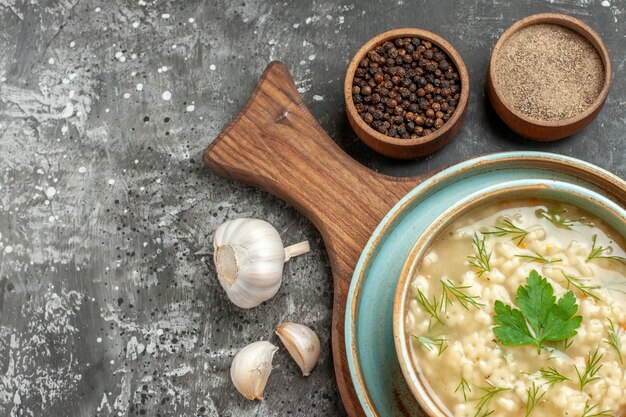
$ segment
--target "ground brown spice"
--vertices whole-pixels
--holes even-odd
[[[566,119],[580,114],[592,104],[600,92],[604,82],[604,67],[601,57],[591,43],[577,33],[560,25],[550,24],[537,24],[521,29],[504,42],[494,62],[496,87],[505,100],[517,110],[534,120],[550,121]]]

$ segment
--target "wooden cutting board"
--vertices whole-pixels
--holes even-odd
[[[334,283],[334,296],[332,322],[332,345],[336,378],[345,408],[351,417],[365,415],[355,394],[346,359],[344,332],[344,319],[346,299],[353,272],[362,250],[379,222],[396,202],[428,176],[422,177],[398,178],[382,175],[364,167],[348,156],[325,132],[306,107],[287,68],[282,63],[274,61],[267,67],[247,104],[236,118],[205,150],[202,160],[210,170],[222,176],[256,186],[273,194],[295,207],[310,220],[321,233],[330,259]]]

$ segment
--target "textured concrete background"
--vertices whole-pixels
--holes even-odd
[[[329,337],[332,289],[328,263],[319,235],[301,215],[266,193],[215,177],[200,166],[200,153],[243,105],[267,62],[278,58],[287,64],[313,114],[347,152],[367,166],[394,175],[419,174],[479,153],[519,149],[551,151],[578,157],[626,177],[624,138],[626,127],[626,1],[534,1],[372,1],[334,2],[329,0],[276,2],[256,0],[176,1],[0,0],[0,416],[197,416],[327,416],[344,414],[333,377]],[[423,161],[397,162],[376,155],[359,142],[349,128],[343,110],[341,86],[347,63],[360,44],[378,32],[401,26],[424,27],[440,34],[454,45],[468,64],[472,88],[467,122],[456,140],[441,152]],[[549,144],[530,143],[509,132],[488,106],[483,89],[489,51],[503,30],[522,16],[543,11],[563,12],[586,20],[601,33],[613,57],[615,80],[604,110],[587,131],[566,140]],[[275,225],[288,244],[309,238],[313,252],[287,263],[283,287],[273,300],[247,312],[231,305],[217,282],[211,259],[210,237],[220,222],[241,216],[263,217]],[[265,338],[279,345],[272,329],[286,319],[314,326],[324,343],[320,364],[310,377],[303,379],[283,347],[277,352],[265,402],[246,402],[231,386],[228,369],[235,351],[249,342]]]

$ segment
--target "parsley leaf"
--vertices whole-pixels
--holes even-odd
[[[502,301],[496,300],[494,308],[495,313],[494,320],[496,325],[493,329],[494,335],[505,345],[512,346],[535,345],[540,354],[543,342],[550,341],[559,341],[575,336],[582,320],[582,316],[574,316],[578,309],[574,295],[570,290],[557,302],[552,285],[534,269],[529,275],[525,286],[520,286],[517,291],[515,301],[519,309],[506,305]]]

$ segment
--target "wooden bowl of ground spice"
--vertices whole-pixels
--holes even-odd
[[[344,93],[348,120],[358,137],[369,147],[386,156],[399,159],[411,159],[428,155],[445,146],[459,131],[465,118],[469,94],[469,77],[465,64],[455,49],[440,36],[425,30],[410,28],[404,28],[389,31],[375,36],[363,45],[349,64],[344,83]]]
[[[580,20],[562,14],[547,13],[529,16],[512,25],[499,39],[492,52],[487,77],[487,92],[495,111],[510,128],[521,135],[534,140],[549,141],[564,138],[582,130],[595,118],[605,102],[611,82],[611,64],[608,52],[600,36],[590,27]]]

